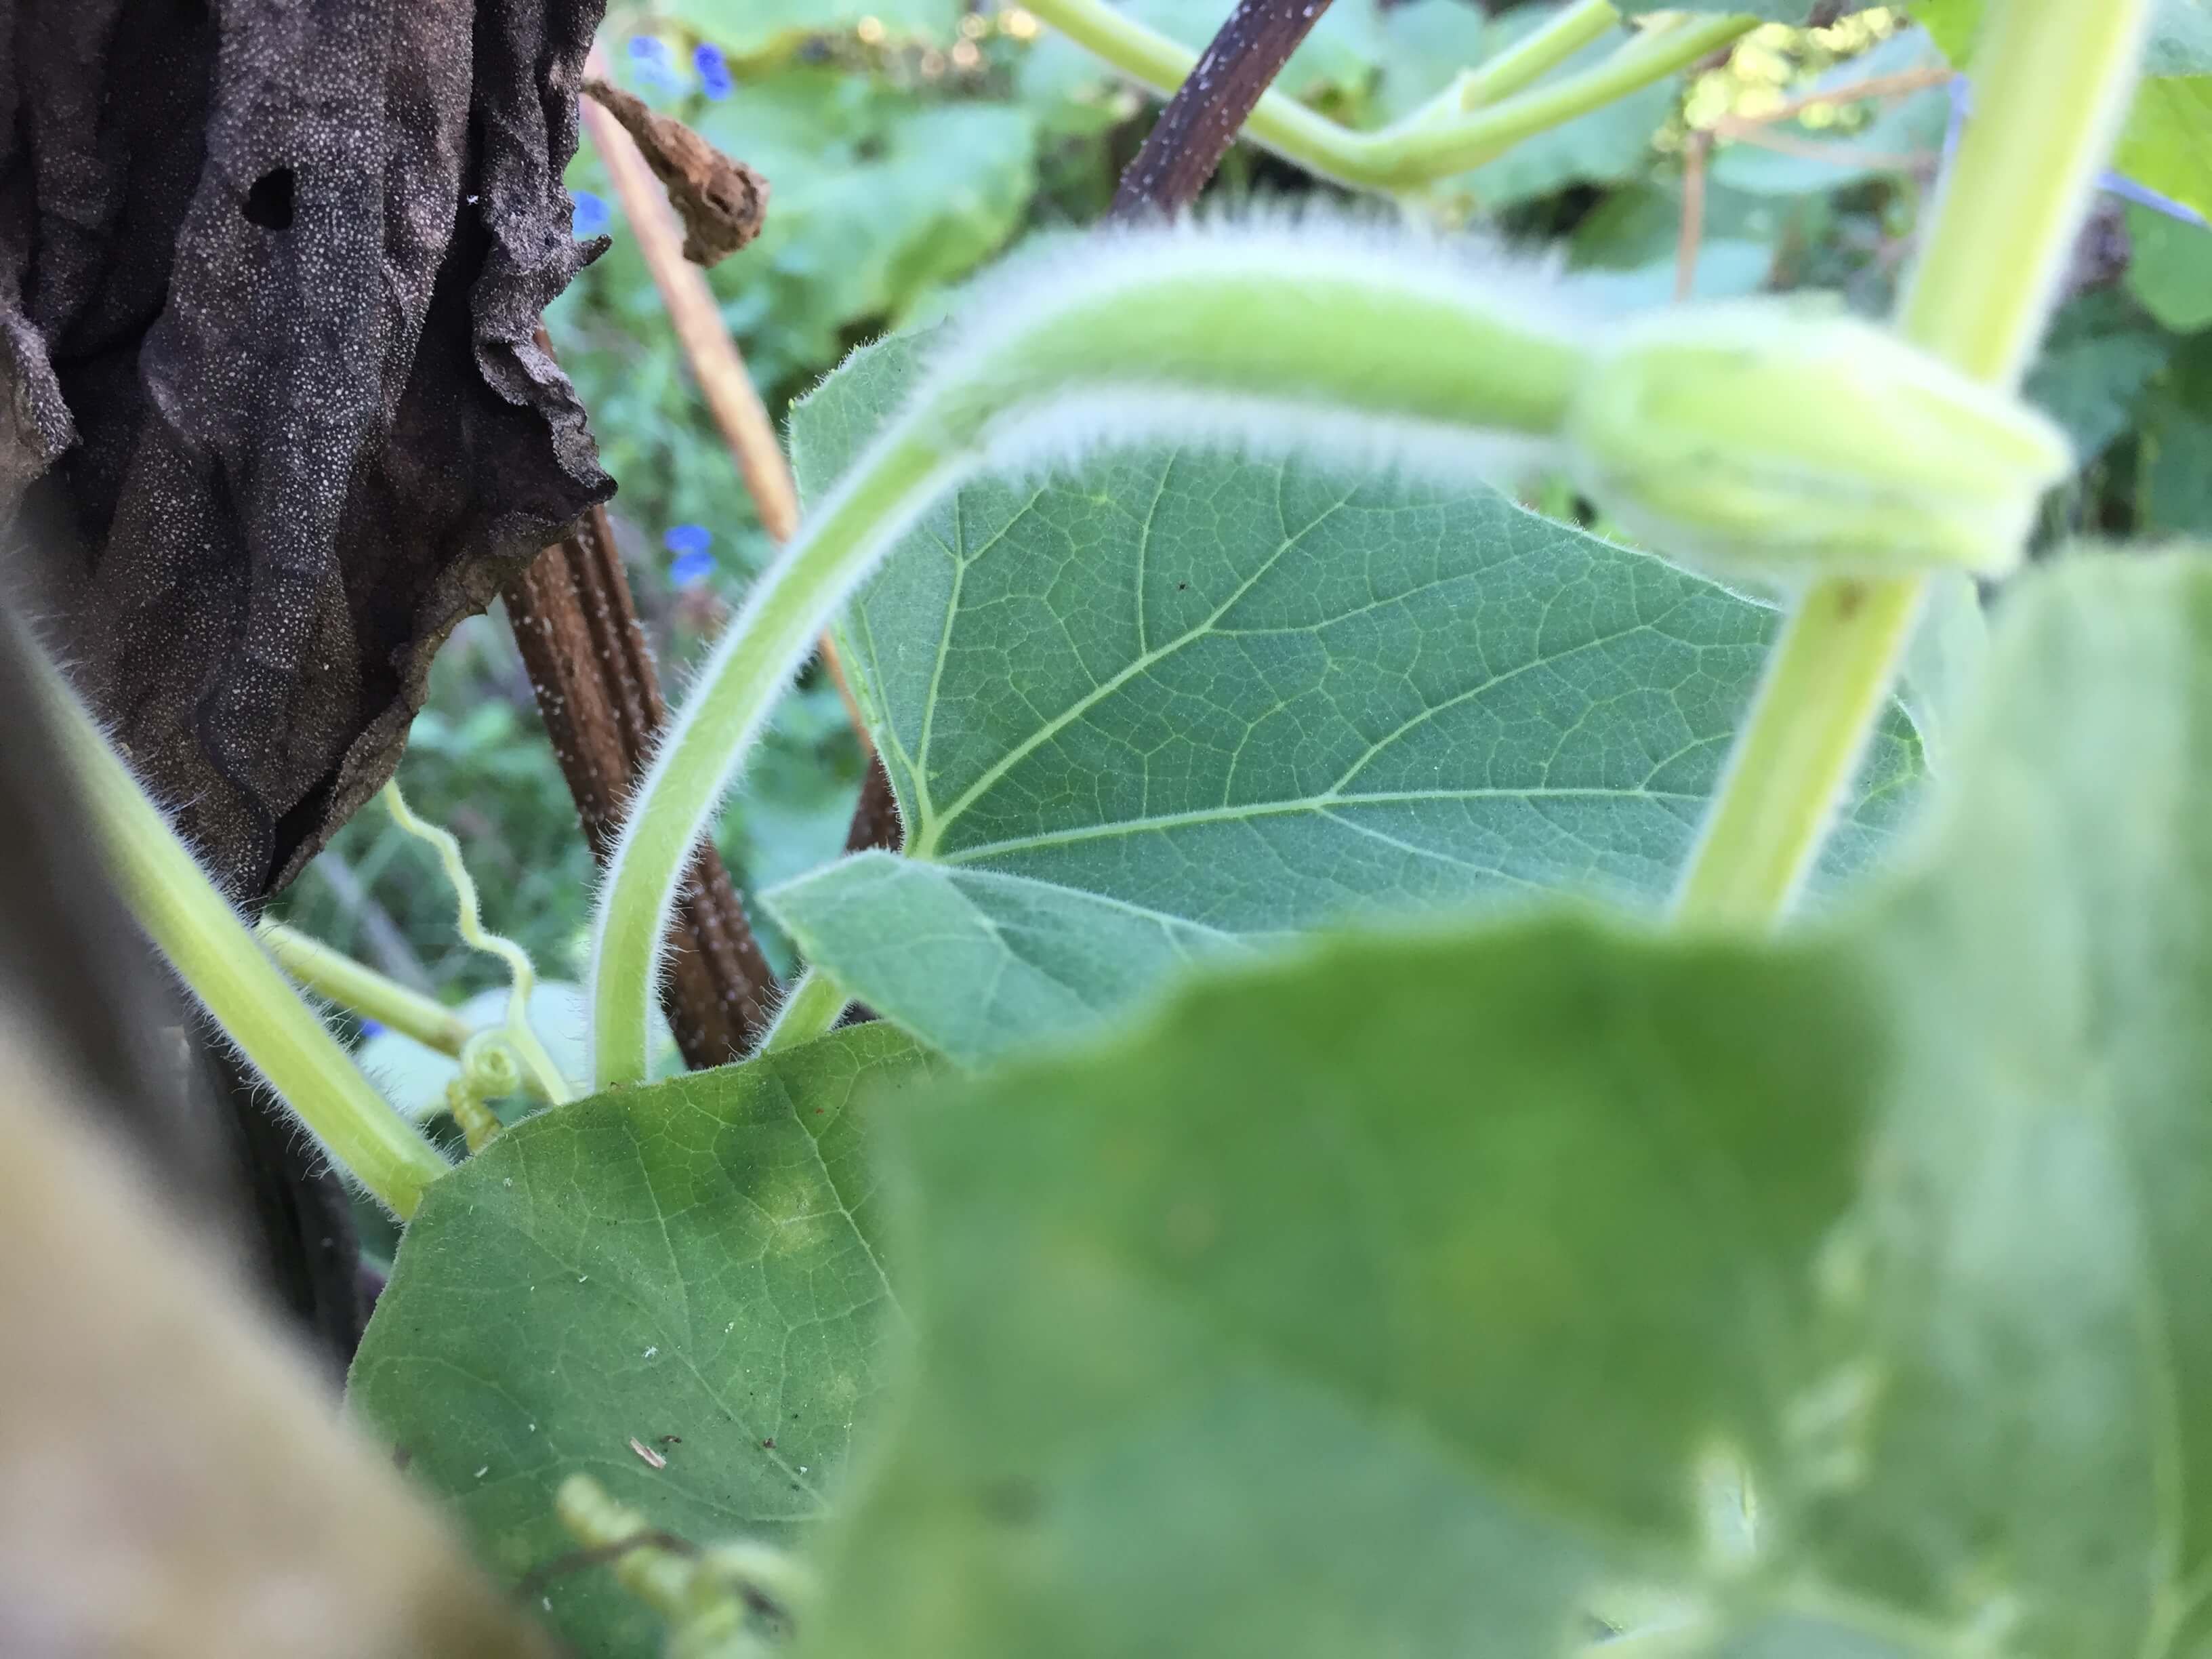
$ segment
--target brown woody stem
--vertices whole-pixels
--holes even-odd
[[[596,507],[568,538],[547,549],[503,593],[547,732],[594,856],[604,864],[619,830],[622,814],[665,714],[665,703],[605,514]],[[669,970],[661,985],[661,1004],[686,1063],[696,1069],[726,1063],[749,1052],[767,1024],[776,981],[751,932],[744,908],[718,854],[702,842],[690,866],[685,895],[671,932]]]

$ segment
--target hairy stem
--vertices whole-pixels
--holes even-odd
[[[1555,128],[1676,73],[1757,27],[1750,16],[1696,16],[1645,30],[1602,63],[1543,87],[1512,91],[1569,54],[1563,50],[1548,63],[1540,60],[1598,19],[1595,9],[1577,6],[1541,48],[1502,76],[1508,94],[1470,109],[1426,108],[1394,126],[1367,133],[1353,133],[1278,91],[1262,94],[1244,125],[1243,135],[1319,175],[1356,188],[1389,192],[1406,190],[1480,166],[1537,133]],[[1040,0],[1027,9],[1129,76],[1164,93],[1179,88],[1197,65],[1199,56],[1127,17],[1103,0]]]
[[[356,1014],[385,1025],[439,1053],[457,1057],[475,1030],[452,1009],[429,997],[398,982],[306,933],[279,923],[263,920],[256,927],[260,940],[287,973],[303,988]]]
[[[809,968],[794,985],[761,1044],[760,1053],[777,1052],[819,1037],[833,1030],[850,1000],[844,989],[819,969]]]
[[[1609,0],[1577,0],[1529,34],[1464,74],[1452,88],[1458,109],[1468,112],[1497,101],[1527,87],[1571,57],[1620,25],[1620,14]]]
[[[126,902],[155,945],[239,1049],[340,1165],[404,1221],[413,1214],[428,1185],[449,1168],[445,1160],[374,1089],[313,1010],[304,1002],[236,910],[204,872],[104,738],[88,713],[49,665],[40,677],[64,752],[76,773]]]
[[[1978,64],[1978,108],[1940,198],[1896,321],[1905,337],[1979,380],[2008,390],[2016,386],[2041,336],[2089,191],[2124,113],[2134,84],[2152,0],[2015,0],[1989,11]],[[1677,899],[1686,921],[1750,929],[1772,926],[1786,911],[1819,854],[1834,812],[1881,714],[1922,603],[1923,578],[1815,581],[1791,613]]]

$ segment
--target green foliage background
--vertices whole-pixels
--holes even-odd
[[[963,277],[1034,232],[1095,220],[1147,126],[1152,102],[1012,7],[951,0],[666,0],[656,8],[616,7],[603,38],[619,80],[766,173],[774,189],[765,234],[709,277],[726,320],[778,420],[854,345],[939,314]],[[2170,536],[2212,526],[2212,231],[2108,197],[2090,230],[2032,392],[2074,434],[2091,465],[2052,507],[2045,539],[2079,531]],[[649,632],[674,685],[765,556],[768,543],[702,405],[632,239],[615,216],[611,249],[551,310],[548,324],[620,488],[613,517]],[[1886,307],[1928,197],[1949,106],[1935,88],[1829,125],[1784,124],[1792,154],[1724,142],[1715,153],[1695,286],[1701,295],[1831,286],[1870,313]],[[489,924],[521,940],[553,979],[576,974],[592,872],[501,617],[466,624],[441,659],[400,777],[417,808],[459,833],[480,879]],[[1670,294],[1682,204],[1684,90],[1670,84],[1596,112],[1404,204],[1407,212],[1559,254],[1594,304],[1654,304]],[[1389,121],[1553,12],[1551,0],[1504,7],[1495,17],[1468,0],[1337,0],[1284,75],[1282,88],[1356,127]],[[433,860],[370,808],[277,907],[289,920],[455,1002],[499,981],[494,965],[459,946]],[[723,847],[749,890],[766,891],[836,853],[860,779],[860,753],[832,690],[815,676],[793,696],[723,827]],[[1914,12],[1863,12],[1832,31],[1765,27],[1687,95],[1692,122],[1814,86],[1970,59],[1978,5],[1929,0]],[[2151,85],[2120,161],[2171,196],[2199,204],[2212,34],[2202,0],[2166,0]],[[1265,155],[1240,147],[1222,170],[1216,198],[1333,194]],[[1150,23],[1197,45],[1227,11],[1226,0],[1129,0]],[[679,525],[710,532],[711,574],[679,588],[664,538]],[[587,147],[569,173],[585,230],[612,211],[603,172]],[[1529,499],[1556,516],[1577,516],[1561,486],[1532,479]],[[787,967],[793,948],[762,907],[754,909],[774,957]],[[692,53],[703,44],[721,52],[728,86],[702,77]]]

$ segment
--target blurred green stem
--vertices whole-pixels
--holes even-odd
[[[787,1048],[822,1036],[834,1029],[850,1000],[844,990],[820,969],[809,966],[788,994],[758,1049],[763,1054]]]
[[[1603,62],[1541,88],[1525,89],[1528,83],[1620,21],[1608,0],[1582,0],[1530,38],[1461,79],[1440,98],[1393,126],[1366,133],[1351,131],[1274,89],[1264,94],[1244,127],[1244,136],[1317,174],[1352,187],[1386,192],[1402,191],[1478,167],[1536,134],[1556,128],[1685,69],[1758,25],[1749,15],[1691,16],[1644,30]],[[1137,22],[1103,0],[1034,0],[1026,9],[1127,76],[1164,94],[1176,90],[1196,65],[1197,54]]]
[[[423,819],[407,805],[396,778],[387,782],[380,794],[386,808],[401,830],[434,848],[456,899],[456,925],[465,941],[477,951],[496,957],[509,970],[509,984],[502,1035],[532,1093],[550,1105],[563,1103],[572,1097],[569,1086],[529,1023],[529,1003],[536,985],[535,966],[521,946],[482,925],[479,896],[455,836],[442,827]]]
[[[307,934],[265,919],[256,927],[259,938],[285,971],[302,987],[357,1015],[386,1026],[437,1052],[458,1058],[474,1030],[452,1009],[382,975]]]
[[[1989,9],[1977,60],[1977,107],[1936,206],[1896,322],[1904,337],[1991,386],[2015,389],[2043,333],[2096,172],[2103,163],[2132,94],[2153,0],[2012,0]],[[1812,866],[1881,716],[1922,605],[1923,579],[1829,580],[1813,583],[1790,616],[1678,896],[1678,914],[1687,922],[1747,929],[1771,927],[1787,910]]]
[[[204,872],[119,758],[57,671],[46,665],[41,678],[48,708],[126,902],[155,945],[239,1049],[343,1169],[404,1220],[412,1216],[428,1185],[450,1166],[376,1091],[314,1011],[303,1001],[236,909]]]

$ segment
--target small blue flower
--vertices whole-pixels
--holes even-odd
[[[670,580],[678,588],[693,587],[705,581],[714,571],[715,561],[711,550],[712,532],[704,526],[695,523],[673,526],[664,533],[663,546],[673,556],[669,569]]]
[[[360,1020],[360,1029],[364,1038],[371,1038],[381,1035],[386,1028],[380,1023],[372,1018],[364,1018]]]
[[[655,91],[672,94],[682,91],[685,79],[672,58],[666,43],[655,35],[635,35],[630,38],[627,48],[640,82]]]
[[[580,240],[599,235],[605,231],[611,222],[610,207],[604,198],[590,191],[578,191],[574,194],[573,233]]]
[[[696,46],[692,55],[693,64],[707,98],[717,100],[728,97],[733,89],[733,83],[724,54],[720,47],[709,42],[702,42]]]

